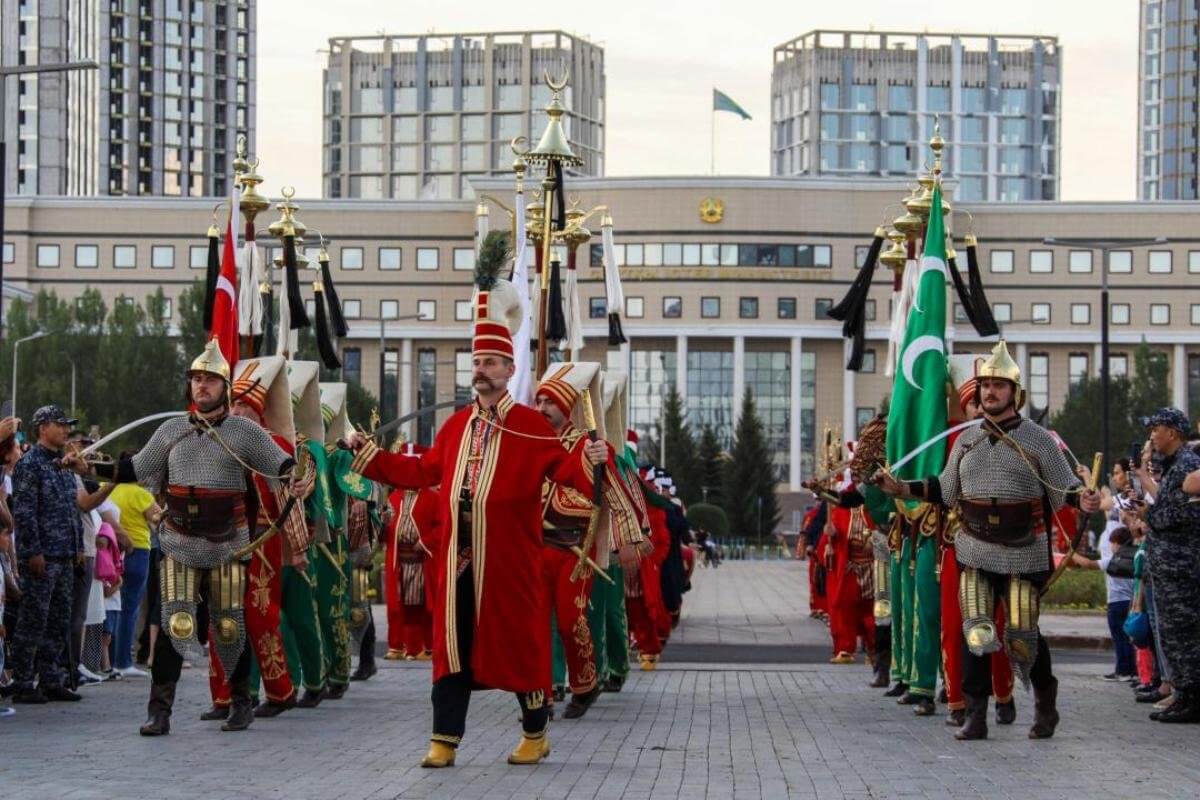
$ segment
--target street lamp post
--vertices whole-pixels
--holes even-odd
[[[5,225],[5,206],[7,165],[6,138],[6,94],[7,78],[12,75],[37,74],[81,70],[93,70],[98,68],[98,63],[91,61],[56,64],[4,66],[0,64],[0,251],[3,249]],[[2,295],[4,272],[2,252],[0,252],[0,338],[3,336],[3,314]]]
[[[1052,237],[1043,239],[1043,244],[1054,246],[1074,247],[1101,251],[1101,291],[1100,296],[1101,342],[1100,368],[1102,409],[1101,430],[1103,461],[1102,470],[1107,468],[1110,433],[1109,299],[1108,279],[1110,264],[1110,253],[1115,250],[1127,250],[1149,246],[1165,244],[1169,241],[1165,237],[1137,240],[1108,240],[1062,239]]]
[[[11,399],[13,408],[12,412],[14,416],[18,416],[17,401],[17,380],[18,356],[19,346],[23,343],[48,336],[48,332],[43,331],[39,331],[15,341],[13,345],[13,357],[12,378]]]

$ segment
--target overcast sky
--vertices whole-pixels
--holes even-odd
[[[708,173],[711,90],[715,85],[739,102],[754,118],[746,122],[730,114],[717,115],[717,173],[769,175],[769,99],[773,47],[815,28],[1058,35],[1064,58],[1061,157],[1063,200],[1128,200],[1136,197],[1135,136],[1136,131],[1138,0],[1025,0],[913,3],[879,0],[841,0],[837,3],[681,0],[616,0],[588,4],[527,0],[517,3],[447,0],[339,0],[327,3],[297,3],[292,0],[258,0],[258,140],[266,191],[274,197],[284,182],[296,186],[300,197],[320,195],[321,73],[329,36],[563,28],[604,46],[607,76],[607,176]]]

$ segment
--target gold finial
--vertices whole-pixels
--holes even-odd
[[[549,165],[556,162],[566,166],[579,166],[583,163],[582,159],[573,153],[569,144],[568,138],[562,126],[562,117],[567,111],[562,104],[560,95],[569,78],[569,70],[556,82],[550,78],[548,71],[544,71],[543,77],[547,85],[553,92],[551,100],[545,109],[548,119],[547,125],[536,147],[525,156],[529,163]]]

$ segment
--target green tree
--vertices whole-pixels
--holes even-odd
[[[696,529],[704,531],[715,537],[722,538],[728,535],[729,531],[728,517],[723,509],[717,505],[706,503],[697,503],[687,508],[686,517],[689,524]]]
[[[203,324],[204,296],[204,284],[197,279],[194,283],[179,295],[178,302],[180,321],[179,330],[180,346],[183,353],[189,360],[196,357],[203,350],[208,338],[208,333]]]
[[[664,411],[665,463],[660,466],[671,473],[678,495],[684,504],[688,505],[701,499],[701,478],[697,459],[695,442],[686,419],[682,400],[676,390],[672,387],[664,401]]]
[[[1128,455],[1131,446],[1143,442],[1147,436],[1140,419],[1170,403],[1167,360],[1164,354],[1153,351],[1144,341],[1134,352],[1135,375],[1132,380],[1124,376],[1110,378],[1109,405],[1109,443],[1105,463],[1111,466],[1115,459]],[[1058,412],[1051,416],[1050,425],[1068,444],[1076,457],[1089,464],[1091,454],[1103,450],[1102,431],[1099,421],[1102,416],[1102,381],[1097,377],[1088,377],[1072,388]]]
[[[729,518],[731,531],[736,535],[761,535],[760,541],[773,533],[781,517],[775,490],[777,482],[762,422],[758,415],[751,390],[748,386],[743,397],[731,455],[725,470],[725,509]]]
[[[1158,409],[1171,404],[1171,395],[1168,377],[1169,373],[1168,359],[1165,353],[1152,350],[1144,340],[1135,349],[1134,359],[1135,380],[1132,385],[1131,400],[1131,410],[1140,429],[1140,417],[1149,415]]]
[[[715,432],[710,425],[706,425],[702,430],[697,452],[698,468],[701,480],[701,491],[703,502],[721,505],[723,501],[724,465],[725,456]]]

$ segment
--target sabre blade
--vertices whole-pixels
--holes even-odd
[[[169,411],[149,415],[126,424],[108,434],[80,451],[80,456],[85,456],[97,450],[102,446],[129,431],[149,422],[182,416],[186,416],[187,412],[179,411]]]

